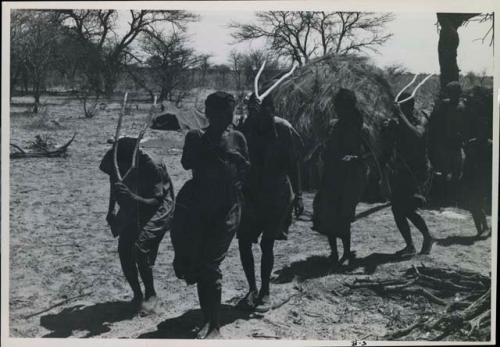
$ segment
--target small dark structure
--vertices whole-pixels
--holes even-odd
[[[153,121],[151,127],[152,129],[159,130],[169,130],[174,131],[182,129],[176,115],[174,114],[169,113],[165,113],[165,114],[158,115]]]

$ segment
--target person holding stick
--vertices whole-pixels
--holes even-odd
[[[396,101],[395,113],[396,117],[385,124],[384,131],[384,154],[382,160],[389,178],[391,193],[392,212],[397,226],[407,246],[395,254],[401,257],[411,257],[415,255],[416,251],[411,234],[409,220],[418,229],[423,236],[423,242],[420,254],[429,254],[434,240],[423,218],[418,212],[418,208],[422,207],[426,201],[426,189],[429,185],[430,175],[430,165],[427,153],[424,124],[416,117],[414,109],[415,97],[403,91],[398,97]]]
[[[263,64],[255,80],[255,89],[248,103],[248,116],[241,126],[241,130],[248,142],[251,165],[248,182],[244,194],[245,198],[241,226],[238,232],[238,239],[241,263],[249,286],[249,291],[240,301],[238,306],[242,308],[264,312],[272,308],[270,288],[271,275],[274,264],[274,246],[276,240],[286,240],[294,210],[297,217],[301,215],[304,210],[301,193],[300,170],[302,151],[302,140],[300,136],[287,120],[275,116],[274,101],[270,93],[282,81],[293,73],[295,66],[271,86],[260,94],[258,90],[258,80],[265,64]],[[261,260],[261,284],[259,292],[257,288],[252,244],[257,243],[260,236]]]
[[[109,175],[110,189],[110,195],[107,215],[106,219],[114,236],[118,238],[118,251],[123,272],[133,292],[132,305],[138,309],[153,309],[157,299],[152,270],[158,251],[159,245],[165,234],[170,228],[173,217],[174,199],[173,186],[165,164],[154,160],[147,154],[139,149],[139,143],[143,133],[138,138],[126,137],[113,140],[113,148],[107,151],[99,166],[100,170]],[[144,295],[139,282],[138,274],[141,278],[145,289]],[[117,130],[118,138],[123,112],[122,112]],[[143,307],[143,301],[148,302]]]

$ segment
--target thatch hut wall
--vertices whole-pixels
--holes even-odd
[[[378,156],[381,149],[380,132],[383,121],[392,115],[394,96],[391,87],[385,78],[382,70],[369,63],[368,59],[354,56],[327,56],[313,61],[307,65],[296,70],[293,76],[280,85],[273,93],[278,115],[289,120],[302,136],[305,144],[305,156],[309,159],[304,165],[304,185],[309,189],[317,187],[320,178],[321,162],[315,150],[327,138],[332,120],[337,117],[333,103],[334,96],[340,88],[350,89],[355,92],[360,110],[365,114],[365,123],[370,130],[371,139]]]

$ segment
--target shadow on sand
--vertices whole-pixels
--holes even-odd
[[[332,269],[330,259],[324,256],[311,256],[307,259],[295,262],[275,272],[279,276],[273,280],[273,283],[277,283],[279,284],[292,282],[295,277],[300,281],[322,277],[335,273],[348,273],[359,268],[364,268],[365,273],[369,274],[373,274],[379,265],[390,263],[395,263],[409,260],[409,258],[404,258],[392,253],[373,253],[363,258],[357,258],[353,260],[350,266],[344,266],[336,270]]]
[[[436,239],[436,244],[444,247],[452,245],[471,245],[475,243],[475,242],[482,241],[487,239],[492,235],[489,233],[484,235],[464,236],[455,235],[449,236],[445,238],[440,239]]]
[[[110,323],[131,319],[136,315],[137,310],[132,307],[129,302],[121,301],[116,301],[112,302],[100,303],[90,306],[78,305],[64,309],[60,312],[56,314],[50,314],[40,317],[40,325],[52,332],[42,337],[68,337],[72,336],[74,331],[89,331],[84,337],[93,337],[112,330],[107,326]]]
[[[156,331],[146,333],[139,336],[139,338],[158,339],[192,339],[196,338],[196,328],[201,326],[203,320],[201,310],[199,309],[194,309],[186,312],[180,316],[168,319],[159,324]],[[239,310],[232,305],[222,304],[220,313],[221,321],[221,326],[230,324],[239,319],[249,319],[253,314],[252,312]]]

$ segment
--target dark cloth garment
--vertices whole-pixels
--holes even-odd
[[[369,134],[367,128],[340,119],[334,124],[322,154],[324,169],[320,188],[315,198],[314,225],[315,229],[323,234],[334,236],[343,236],[333,234],[339,231],[338,223],[354,220],[356,207],[360,200],[366,183],[368,166],[362,158],[370,152],[366,144]],[[347,162],[341,159],[347,155],[355,155],[359,158]]]
[[[251,165],[248,181],[244,193],[245,198],[241,224],[238,234],[238,238],[256,242],[260,234],[264,238],[279,240],[286,240],[288,232],[292,219],[292,206],[295,197],[293,191],[289,174],[300,163],[302,152],[302,139],[287,120],[277,117],[273,117],[271,126],[267,127],[267,133],[261,132],[250,117],[242,125],[241,130],[247,139]]]
[[[473,209],[483,205],[486,198],[491,195],[492,191],[492,143],[487,139],[474,139],[469,140],[465,147],[465,159],[462,179],[463,201],[468,209]]]
[[[149,206],[133,201],[117,199],[119,209],[112,227],[120,237],[135,243],[137,250],[147,255],[149,266],[154,265],[159,245],[165,234],[170,228],[172,223],[174,206],[174,195],[173,186],[164,162],[157,163],[146,153],[139,151],[138,167],[122,182],[134,193],[144,198],[157,198],[160,202],[159,206]],[[111,177],[110,185],[117,181],[113,166],[113,151],[109,150],[105,155],[100,164],[100,169]],[[120,167],[120,172],[125,173],[124,168]]]
[[[194,130],[189,132],[186,137],[182,160],[184,168],[193,170],[193,178],[185,183],[178,195],[171,236],[175,253],[174,268],[177,277],[185,279],[188,284],[204,281],[219,281],[222,276],[219,267],[225,256],[236,231],[240,225],[242,197],[241,188],[244,184],[249,166],[248,153],[245,139],[241,133],[232,129],[227,129],[218,144],[211,143],[205,131],[201,130]]]
[[[462,159],[462,147],[464,139],[463,133],[466,116],[466,107],[464,101],[460,99],[455,105],[448,100],[439,100],[436,104],[430,116],[428,128],[429,132],[428,138],[429,142],[429,157],[434,169],[445,174],[452,173],[456,176],[461,171]]]
[[[401,120],[393,125],[390,132],[385,132],[385,135],[390,139],[384,138],[384,161],[388,168],[391,191],[391,200],[393,204],[410,211],[414,210],[421,207],[425,204],[430,182],[430,164],[427,153],[426,142],[425,136],[416,134],[411,130]],[[423,126],[417,118],[413,119],[414,126],[419,127]]]

